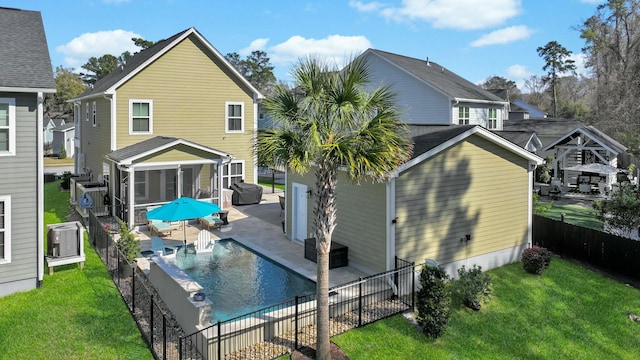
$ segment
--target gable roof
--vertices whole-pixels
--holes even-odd
[[[64,132],[75,129],[74,128],[75,124],[73,122],[71,123],[67,123],[63,125],[60,125],[52,129],[53,132]]]
[[[394,172],[393,176],[397,176],[401,173],[417,165],[441,152],[473,135],[477,135],[524,158],[528,160],[532,163],[538,165],[543,163],[543,159],[536,155],[511,142],[496,134],[478,125],[440,125],[436,126],[431,126],[409,127],[412,134],[422,133],[412,137],[414,145],[414,151],[410,160],[401,166]],[[416,128],[424,128],[420,130]]]
[[[562,145],[567,143],[579,136],[583,135],[591,139],[612,153],[617,154],[621,153],[627,150],[626,147],[604,133],[597,129],[591,126],[584,127],[581,127],[574,129],[545,147],[544,151],[550,150],[557,145]]]
[[[542,142],[534,131],[507,131],[504,130],[500,131],[496,131],[497,134],[519,146],[530,151],[534,151],[542,146]]]
[[[539,136],[560,136],[575,128],[585,126],[584,124],[576,120],[549,118],[528,118],[530,119],[518,120],[510,120],[504,121],[503,130],[514,131],[534,131]]]
[[[424,83],[436,89],[455,100],[469,102],[485,102],[506,104],[506,101],[486,90],[452,72],[444,67],[432,61],[413,58],[374,49],[369,49],[360,56],[377,56]]]
[[[208,152],[214,155],[228,158],[232,158],[233,156],[225,152],[192,142],[184,139],[164,136],[157,136],[119,149],[105,155],[106,159],[125,165],[131,165],[135,160],[172,147],[181,144],[194,148]]]
[[[56,88],[42,20],[40,12],[0,7],[0,56],[0,91],[37,92],[54,93]]]
[[[160,41],[149,48],[136,53],[125,65],[119,67],[103,78],[99,80],[91,87],[81,94],[76,98],[71,100],[80,100],[114,92],[117,88],[141,71],[178,44],[192,34],[217,58],[242,82],[253,92],[255,97],[259,99],[264,97],[258,90],[227,61],[195,28],[191,27],[168,38]]]

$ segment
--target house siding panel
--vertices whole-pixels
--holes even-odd
[[[237,160],[245,160],[245,182],[254,183],[254,165],[252,147],[254,135],[254,106],[252,92],[232,76],[215,57],[206,55],[209,52],[189,37],[183,41],[120,87],[117,94],[117,147],[121,148],[157,136],[170,136],[184,139],[233,154]],[[153,99],[153,135],[129,135],[129,99]],[[240,102],[244,103],[244,133],[225,133],[225,105],[227,101]]]
[[[472,136],[465,141],[445,150],[423,163],[400,175],[396,184],[396,214],[398,218],[396,229],[396,246],[397,256],[410,261],[423,262],[425,258],[432,258],[444,264],[519,245],[527,241],[528,227],[528,202],[530,194],[528,187],[528,161],[504,149],[477,136]],[[466,234],[471,234],[471,242],[462,241]]]
[[[372,85],[376,87],[383,85],[390,85],[392,89],[397,95],[397,100],[398,107],[401,111],[400,117],[408,124],[449,124],[449,119],[451,115],[451,101],[449,97],[427,85],[409,74],[397,69],[397,68],[376,56],[369,56],[367,60],[370,66],[372,77]]]
[[[2,170],[2,176],[0,176],[0,195],[11,195],[11,233],[12,237],[11,248],[11,263],[5,264],[0,264],[0,287],[4,289],[1,294],[11,286],[5,283],[24,281],[33,282],[32,286],[36,287],[37,273],[37,237],[39,229],[37,222],[37,211],[41,211],[37,205],[37,186],[39,178],[37,174],[37,133],[42,130],[37,128],[37,100],[35,94],[0,93],[1,98],[16,98],[16,156],[0,156],[0,166]]]
[[[104,98],[100,97],[81,101],[81,109],[80,130],[82,133],[81,139],[82,143],[81,148],[85,158],[85,166],[91,174],[94,180],[101,179],[104,159],[104,154],[109,153],[111,149],[110,139],[111,129],[110,115],[111,111],[110,106],[110,101]],[[96,126],[93,126],[92,114],[93,104],[94,100],[96,103]],[[86,119],[86,105],[89,104],[89,120]]]

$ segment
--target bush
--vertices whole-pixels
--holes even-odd
[[[58,158],[61,159],[66,159],[67,157],[67,155],[65,147],[63,146],[58,154]]]
[[[491,286],[491,277],[488,273],[483,273],[481,267],[474,264],[472,269],[467,270],[464,265],[458,270],[459,279],[454,282],[454,292],[464,305],[474,310],[480,310],[482,303],[488,300],[492,291]]]
[[[547,266],[548,267],[551,260],[552,254],[550,251],[543,247],[533,246],[533,247],[525,249],[522,254],[521,259],[523,266],[524,270],[530,273],[535,274],[541,274]]]
[[[421,287],[416,294],[416,304],[418,313],[416,319],[422,330],[426,335],[432,338],[437,338],[441,336],[445,333],[448,324],[450,313],[450,306],[451,298],[447,283],[449,278],[443,268],[439,266],[425,266],[420,273],[420,283]]]
[[[74,175],[70,172],[66,171],[63,174],[62,179],[61,186],[63,190],[69,190],[70,188],[70,181],[73,176]]]
[[[140,251],[140,246],[139,242],[131,232],[125,223],[121,221],[119,233],[120,237],[116,244],[118,248],[123,254],[127,259],[130,262],[137,257]]]

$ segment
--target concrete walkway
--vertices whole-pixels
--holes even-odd
[[[279,201],[278,197],[282,192],[271,193],[270,187],[263,192],[262,201],[258,204],[229,207],[229,225],[223,225],[220,230],[211,230],[212,239],[222,239],[231,238],[250,248],[316,282],[316,263],[304,258],[304,244],[288,240],[282,230]],[[336,286],[369,275],[350,267],[330,269],[330,286]],[[185,237],[184,229],[174,230],[170,236],[162,237],[166,245],[182,245]],[[193,243],[197,238],[197,234],[201,229],[199,225],[193,223],[186,226],[186,233],[187,243]],[[143,231],[138,236],[143,250],[150,249],[150,233]],[[138,259],[138,265],[145,271],[149,266],[146,259]]]

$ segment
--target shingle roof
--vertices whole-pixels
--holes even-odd
[[[69,130],[74,129],[75,124],[72,121],[71,123],[67,123],[63,125],[56,126],[56,127],[52,129],[52,131],[57,132],[64,132]]]
[[[410,126],[409,129],[414,144],[413,153],[411,159],[415,158],[449,140],[467,131],[476,125],[426,125],[424,126]]]
[[[486,101],[505,102],[503,99],[461,77],[442,66],[434,62],[421,59],[412,58],[383,51],[374,49],[370,49],[366,51],[381,56],[397,66],[404,69],[423,81],[430,84],[434,87],[453,98],[459,99],[480,100]]]
[[[42,20],[40,12],[0,7],[0,88],[17,88],[51,92],[55,90],[55,83]]]
[[[561,136],[576,128],[585,126],[584,124],[578,121],[574,120],[550,118],[531,118],[523,120],[509,120],[504,122],[503,127],[504,131],[533,131],[539,136]]]
[[[504,138],[521,147],[526,149],[526,147],[531,140],[535,133],[536,132],[530,131],[507,131],[501,130],[503,131],[495,131],[496,134]]]
[[[108,158],[118,162],[129,158],[152,150],[163,146],[169,144],[178,140],[178,138],[161,136],[158,136],[151,138],[129,146],[124,147],[107,154]]]

